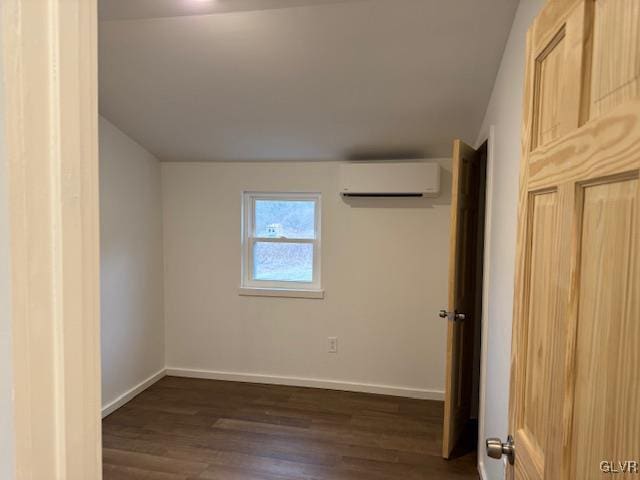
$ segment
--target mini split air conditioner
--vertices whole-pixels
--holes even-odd
[[[357,196],[366,197],[416,197],[420,196],[435,197],[440,194],[440,167],[439,163],[421,161],[417,160],[409,162],[397,162],[393,161],[377,162],[357,162],[340,164],[340,195],[351,197]]]

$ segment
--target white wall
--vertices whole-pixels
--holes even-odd
[[[485,330],[487,348],[483,352],[483,377],[484,400],[480,406],[481,436],[506,438],[508,431],[508,417],[511,333],[515,268],[515,256],[520,157],[520,147],[526,39],[526,32],[545,0],[521,0],[517,12],[478,139],[478,145],[488,138],[490,127],[494,126],[495,141],[490,155],[491,183],[491,206],[489,232],[490,240],[488,270],[488,305]],[[486,480],[504,478],[503,462],[487,459],[482,437],[479,455],[480,470]]]
[[[100,139],[101,290],[102,406],[109,405],[138,384],[164,368],[164,350],[162,224],[160,181],[160,166],[155,158],[105,119],[100,117],[99,129]]]
[[[205,370],[211,377],[332,386],[441,398],[443,389],[446,322],[438,318],[437,311],[446,306],[450,187],[450,161],[441,161],[447,167],[442,179],[446,190],[439,199],[353,199],[345,202],[338,193],[338,162],[207,163],[162,163],[165,270],[165,303],[168,369]],[[240,278],[241,191],[245,190],[322,192],[322,276],[326,296],[324,300],[246,297],[237,295]],[[338,336],[339,354],[327,354],[328,336]],[[319,383],[315,380],[350,383],[346,385]]]
[[[9,480],[14,478],[14,442],[13,419],[13,396],[10,299],[10,272],[9,253],[10,239],[8,207],[8,187],[6,173],[7,161],[4,137],[4,100],[3,96],[4,86],[3,66],[0,60],[0,478]]]

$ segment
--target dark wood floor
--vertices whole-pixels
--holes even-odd
[[[104,480],[190,480],[194,479],[223,480],[280,480],[477,479],[475,453],[468,453],[448,462],[440,458],[442,403],[375,395],[302,388],[166,377],[103,421]]]

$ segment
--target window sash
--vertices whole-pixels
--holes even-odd
[[[251,236],[248,240],[253,242],[276,243],[297,243],[306,244],[317,243],[317,239],[313,238],[305,239],[307,238],[301,238],[279,237],[255,237]]]
[[[243,192],[243,234],[242,239],[243,243],[242,256],[242,286],[250,288],[278,288],[296,290],[321,290],[320,271],[321,267],[320,263],[321,244],[320,239],[321,221],[321,213],[320,208],[321,196],[317,193],[257,193]],[[256,242],[275,243],[312,244],[313,248],[312,282],[257,280],[253,278],[254,270],[254,246]],[[256,204],[258,200],[277,201],[313,201],[315,214],[314,223],[314,238],[264,237],[255,235],[255,212]]]
[[[256,236],[255,228],[256,228],[255,214],[257,201],[286,201],[313,202],[315,215],[314,222],[314,239],[317,239],[319,235],[319,222],[320,218],[319,213],[319,194],[301,194],[299,193],[290,195],[286,194],[272,193],[270,194],[264,193],[258,194],[248,194],[249,200],[249,210],[247,214],[249,222],[247,231],[249,237],[256,238],[265,238]],[[309,240],[300,238],[289,238],[292,240]],[[266,237],[269,238],[281,238],[279,237]]]

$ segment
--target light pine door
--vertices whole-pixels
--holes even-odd
[[[601,470],[601,462],[612,461],[602,468],[634,468],[625,460],[640,461],[640,12],[640,0],[549,0],[528,33],[517,258],[510,397],[510,428],[515,442],[515,463],[507,468],[508,478],[540,480],[586,480],[613,477]],[[620,473],[615,478],[640,478],[630,473]]]
[[[481,295],[484,228],[484,206],[486,159],[481,153],[459,140],[455,140],[453,148],[452,169],[452,198],[450,232],[448,322],[444,423],[443,432],[443,458],[449,458],[453,450],[458,443],[471,416],[474,374],[473,376],[475,329],[481,318]]]

